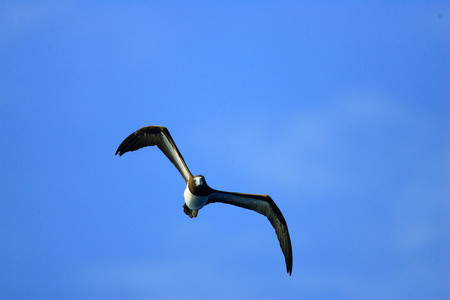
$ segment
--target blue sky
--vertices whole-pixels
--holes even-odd
[[[0,299],[445,299],[449,298],[449,79],[450,5],[444,1],[280,1],[132,1],[39,1],[1,1],[0,6],[0,125],[2,152],[0,159]],[[203,174],[211,187],[235,192],[270,194],[287,219],[293,246],[294,261],[292,277],[286,275],[283,256],[270,223],[257,213],[218,203],[201,209],[197,219],[190,219],[182,212],[184,183],[177,171],[157,148],[148,148],[119,157],[113,155],[125,136],[145,125],[163,125],[169,129],[193,174]]]

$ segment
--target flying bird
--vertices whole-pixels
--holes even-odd
[[[185,202],[183,206],[185,214],[192,218],[197,217],[198,211],[206,205],[217,202],[229,204],[252,210],[267,217],[275,230],[278,239],[285,259],[287,273],[291,276],[293,260],[291,242],[286,222],[280,210],[270,196],[266,195],[240,193],[220,191],[209,187],[202,175],[193,176],[189,170],[181,154],[171,136],[167,128],[160,126],[147,126],[139,129],[128,136],[119,146],[115,154],[121,156],[127,152],[134,151],[149,146],[156,146],[162,151],[178,170],[187,184],[184,193]]]

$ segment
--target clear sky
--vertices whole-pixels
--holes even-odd
[[[450,299],[449,199],[450,5],[445,1],[412,1],[1,1],[0,6],[0,130],[1,136],[0,181],[0,299]],[[292,241],[294,261],[292,277],[286,274],[284,259],[272,227],[266,218],[253,212],[224,204],[209,205],[201,210],[197,219],[190,219],[182,212],[184,181],[178,172],[157,148],[147,148],[118,157],[113,155],[123,139],[144,125],[166,125],[194,175],[203,174],[213,189],[271,195],[287,219]]]

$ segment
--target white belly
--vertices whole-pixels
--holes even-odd
[[[192,194],[187,186],[184,192],[184,196],[186,205],[192,210],[197,210],[201,208],[206,204],[208,197],[209,196],[196,196]]]

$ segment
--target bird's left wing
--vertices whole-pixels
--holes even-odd
[[[127,152],[134,151],[147,146],[152,146],[156,145],[166,156],[171,161],[181,174],[187,184],[189,179],[192,175],[189,170],[183,158],[171,136],[167,128],[160,126],[147,126],[141,128],[128,136],[120,145],[115,153],[121,155]]]
[[[230,204],[255,211],[267,217],[275,230],[280,246],[285,257],[286,267],[288,273],[291,274],[293,261],[291,242],[286,222],[280,210],[270,196],[266,195],[247,194],[218,191],[215,190],[208,198],[207,204],[218,202]]]

